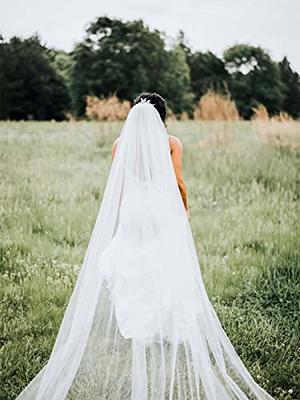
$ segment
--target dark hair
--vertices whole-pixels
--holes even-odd
[[[138,104],[143,99],[148,100],[152,103],[159,113],[161,118],[164,123],[165,121],[167,112],[166,101],[159,94],[155,93],[152,93],[144,92],[140,94],[134,99],[133,104],[134,105]]]

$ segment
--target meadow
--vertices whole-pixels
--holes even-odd
[[[183,164],[191,216],[191,223],[205,285],[222,323],[237,351],[255,379],[277,399],[300,400],[300,265],[299,227],[300,197],[300,122],[221,122],[169,121],[168,132],[181,138],[184,147]],[[100,203],[111,161],[111,144],[120,132],[122,122],[72,122],[0,122],[0,273],[0,315],[1,375],[0,400],[12,400],[36,374],[48,359],[67,303],[81,265]]]

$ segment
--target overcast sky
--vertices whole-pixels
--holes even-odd
[[[210,50],[220,56],[225,48],[236,43],[248,43],[261,46],[270,51],[272,57],[276,60],[281,60],[285,54],[290,61],[293,68],[300,72],[300,0],[150,0],[79,0],[0,0],[0,32],[6,39],[16,34],[26,37],[38,31],[44,43],[50,46],[67,50],[71,50],[73,45],[83,37],[86,26],[98,16],[107,15],[111,17],[117,17],[127,20],[142,18],[150,28],[157,28],[173,38],[181,28],[185,33],[189,43],[193,50]]]

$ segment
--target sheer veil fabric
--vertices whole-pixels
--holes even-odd
[[[147,102],[141,102],[131,108],[122,130],[107,181],[99,211],[82,266],[64,316],[51,354],[47,363],[16,399],[21,400],[195,400],[273,399],[253,379],[232,346],[208,298],[201,276],[197,254],[191,230],[178,187],[172,163],[167,132],[155,107]]]

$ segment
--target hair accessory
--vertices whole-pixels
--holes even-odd
[[[143,98],[141,99],[141,103],[147,103],[153,105],[150,101],[149,99]]]

